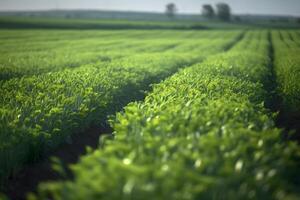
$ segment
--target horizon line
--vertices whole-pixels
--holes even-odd
[[[135,13],[160,14],[164,14],[164,12],[162,11],[158,11],[132,10],[124,10],[120,9],[120,10],[107,9],[87,8],[57,8],[37,9],[3,9],[3,11],[0,7],[0,12],[4,13],[5,12],[38,12],[57,11],[86,11],[113,12],[126,12]],[[296,17],[294,18],[300,17],[300,15],[287,14],[283,14],[259,13],[239,13],[232,12],[232,15],[241,15],[248,16],[246,15],[257,16],[264,16],[283,17]],[[195,12],[179,12],[176,14],[181,15],[201,15],[201,12],[197,13]]]

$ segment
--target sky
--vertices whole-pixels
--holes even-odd
[[[92,9],[111,10],[136,11],[163,12],[165,4],[172,2],[176,4],[179,12],[182,13],[199,13],[203,4],[215,4],[221,1],[228,3],[231,7],[234,14],[270,14],[289,15],[300,16],[300,0],[0,0],[0,10],[36,10],[61,9]]]

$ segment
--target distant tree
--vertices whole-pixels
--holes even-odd
[[[226,21],[230,21],[231,15],[231,10],[229,5],[225,3],[219,3],[216,5],[217,11],[217,15],[220,20]]]
[[[65,17],[66,18],[68,19],[72,17],[71,14],[66,14]]]
[[[203,17],[207,18],[211,18],[210,19],[214,17],[215,15],[215,14],[214,10],[212,6],[208,4],[206,4],[202,6],[202,10],[201,12]]]
[[[240,16],[235,16],[234,19],[235,21],[240,22],[242,21]]]
[[[274,23],[278,21],[275,19],[270,19],[270,22]]]
[[[296,19],[297,23],[299,23],[300,25],[300,18],[298,18]]]
[[[170,3],[166,5],[166,11],[165,12],[168,17],[173,18],[175,15],[177,11],[177,8],[175,4],[174,3]]]

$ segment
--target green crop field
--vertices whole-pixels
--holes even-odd
[[[196,30],[187,26],[181,30],[168,30],[170,25],[156,23],[162,26],[155,29],[101,30],[49,29],[0,29],[0,188],[5,199],[8,183],[24,169],[39,162],[46,156],[68,144],[72,146],[74,136],[89,137],[89,128],[111,126],[111,133],[99,133],[98,148],[91,148],[66,170],[57,160],[53,167],[64,178],[40,181],[37,189],[26,191],[28,199],[82,200],[91,199],[272,199],[300,199],[300,148],[299,144],[300,94],[300,31],[296,29],[259,29],[251,30],[246,28],[203,30]]]

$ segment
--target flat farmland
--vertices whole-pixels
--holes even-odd
[[[284,29],[240,29],[232,30],[60,30],[24,29],[20,30],[2,29],[0,34],[0,187],[4,194],[14,199],[143,199],[300,199],[299,183],[300,151],[299,143],[300,95],[300,31]],[[53,170],[60,174],[60,178],[36,177],[33,186],[25,189],[23,182],[30,173],[25,170],[50,158],[53,152],[65,151],[64,146],[76,150],[77,141],[82,140],[81,145],[90,146],[82,141],[91,136],[90,131],[96,126],[96,147],[89,148],[83,153],[76,155],[78,159],[71,164],[52,157]],[[35,170],[43,173],[38,164]],[[101,131],[106,127],[108,131]]]

